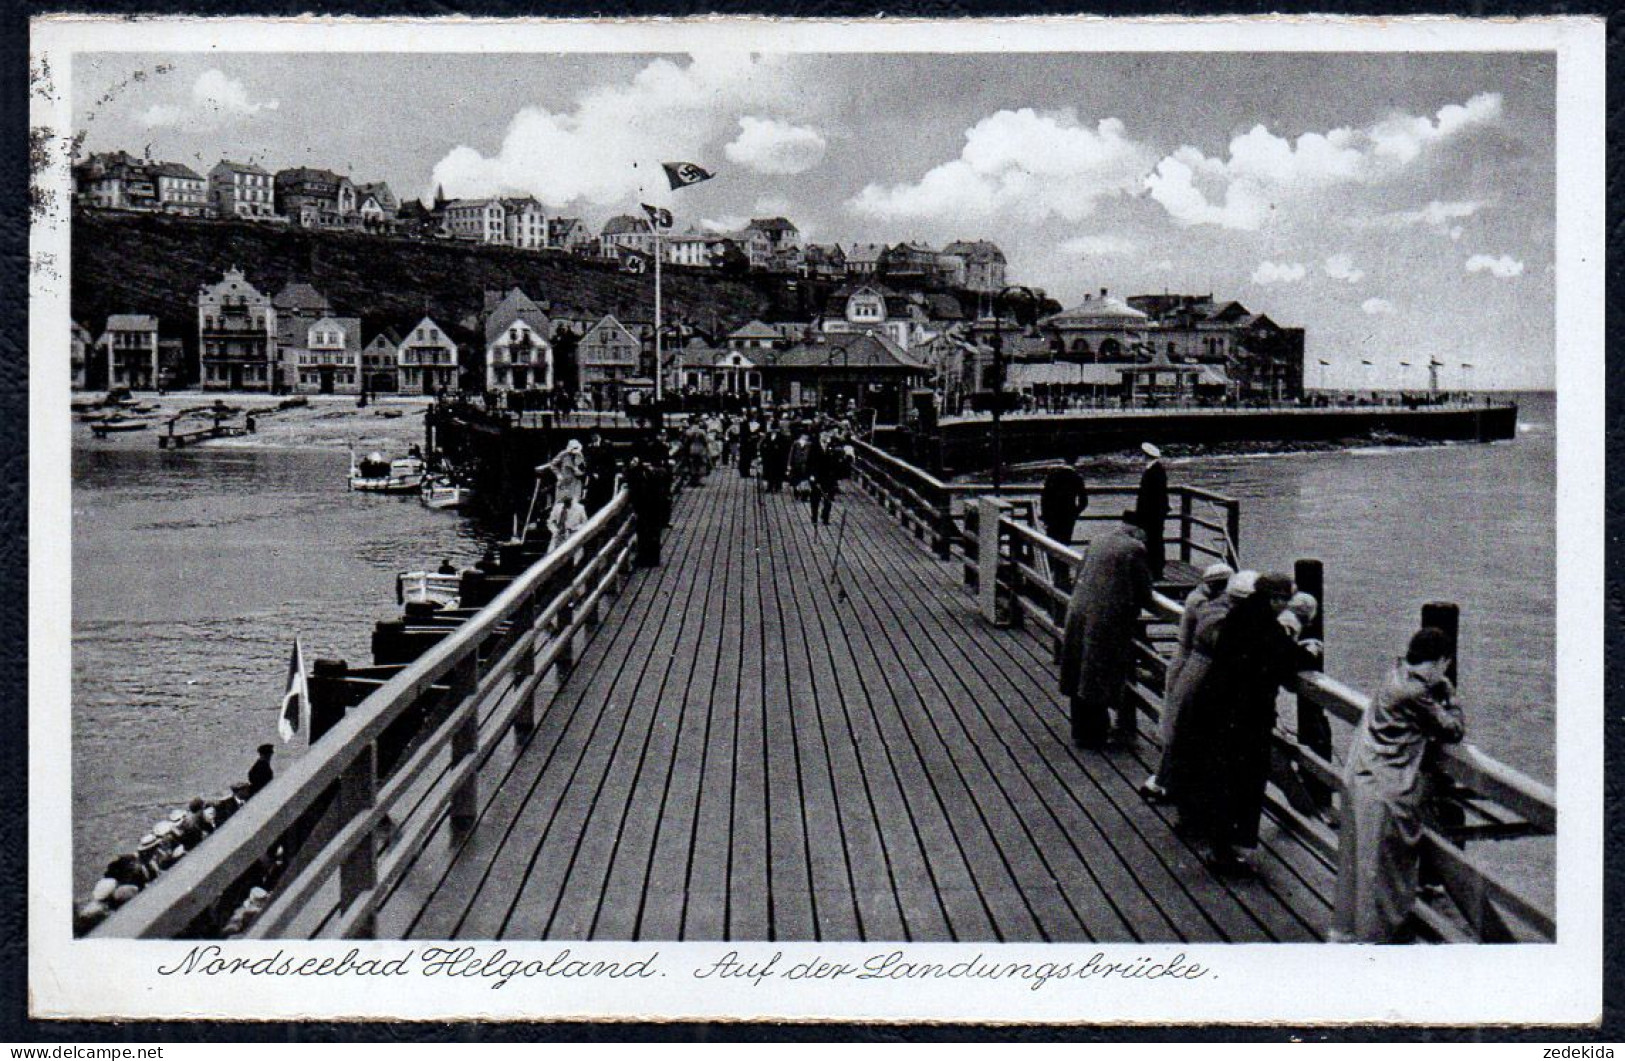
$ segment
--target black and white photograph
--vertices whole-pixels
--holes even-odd
[[[52,19],[33,25],[32,582],[31,642],[32,1004],[39,1017],[782,1017],[808,1019],[1586,1021],[1600,1015],[1602,502],[1601,21],[904,23]],[[1419,977],[1458,985],[1449,1002],[1407,988]]]

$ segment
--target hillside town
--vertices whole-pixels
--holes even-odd
[[[738,232],[656,230],[645,216],[613,215],[595,235],[580,217],[555,216],[533,197],[399,201],[388,186],[305,166],[276,171],[223,159],[204,176],[181,164],[141,159],[122,151],[92,156],[74,169],[75,204],[86,209],[500,247],[609,263],[632,274],[646,272],[657,255],[665,268],[824,285],[830,294],[809,312],[769,314],[763,319],[664,322],[657,344],[654,321],[552,304],[545,291],[493,290],[463,314],[360,316],[303,280],[273,285],[238,268],[197,278],[194,319],[179,328],[140,305],[122,306],[103,321],[74,321],[71,361],[75,389],[200,390],[357,395],[483,393],[510,404],[617,410],[649,401],[654,393],[732,403],[873,409],[881,423],[901,420],[920,391],[934,394],[933,409],[949,415],[989,408],[997,391],[1020,408],[1058,411],[1087,405],[1250,404],[1300,400],[1304,392],[1304,331],[1211,293],[1117,296],[1104,286],[1070,307],[1058,307],[1040,291],[1009,283],[1004,252],[990,239],[959,239],[937,249],[925,243],[809,243],[788,217],[754,218]]]

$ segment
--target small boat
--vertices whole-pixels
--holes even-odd
[[[109,434],[144,430],[153,424],[151,420],[129,418],[114,414],[92,422],[90,426],[92,433],[98,437],[105,437]]]
[[[420,497],[422,504],[431,509],[454,509],[462,507],[471,499],[472,493],[469,488],[444,476],[436,476],[424,480]]]
[[[452,608],[458,605],[460,593],[461,575],[425,571],[401,572],[397,577],[397,598],[399,603],[426,602],[432,603],[442,608]]]
[[[419,457],[409,457],[387,460],[380,454],[373,453],[359,462],[352,460],[348,482],[350,490],[392,494],[419,493],[424,480],[424,463]]]

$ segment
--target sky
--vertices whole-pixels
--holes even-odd
[[[1067,306],[1104,287],[1118,295],[1171,291],[1235,299],[1283,324],[1306,328],[1310,386],[1423,386],[1434,358],[1444,387],[1535,389],[1554,385],[1555,64],[1550,54],[805,54],[541,55],[239,54],[77,55],[73,79],[75,118],[88,151],[121,149],[206,170],[222,157],[278,168],[307,164],[389,184],[400,196],[528,194],[593,226],[644,201],[673,209],[678,227],[735,228],[752,216],[785,215],[816,242],[994,239],[1008,255],[1009,280],[1039,287]],[[715,172],[715,180],[671,193],[659,162],[693,161]]]

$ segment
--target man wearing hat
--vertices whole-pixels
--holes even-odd
[[[1061,463],[1050,471],[1045,478],[1040,497],[1040,518],[1047,536],[1063,544],[1071,545],[1077,517],[1088,507],[1088,488],[1080,471],[1071,464]],[[1064,564],[1056,564],[1054,578],[1056,588],[1069,592],[1071,585],[1071,570]]]
[[[1146,555],[1145,531],[1131,510],[1112,531],[1090,543],[1068,606],[1061,655],[1061,690],[1071,698],[1071,734],[1074,746],[1101,751],[1108,744],[1108,730],[1115,715],[1116,743],[1131,747],[1138,727],[1134,707],[1126,693],[1133,666],[1133,642],[1139,615],[1151,598],[1151,578]]]
[[[1167,472],[1161,461],[1161,451],[1154,443],[1144,442],[1141,447],[1142,453],[1150,459],[1142,474],[1136,498],[1136,509],[1139,514],[1141,527],[1145,528],[1149,562],[1153,581],[1162,579],[1164,565],[1164,528],[1169,509]]]

